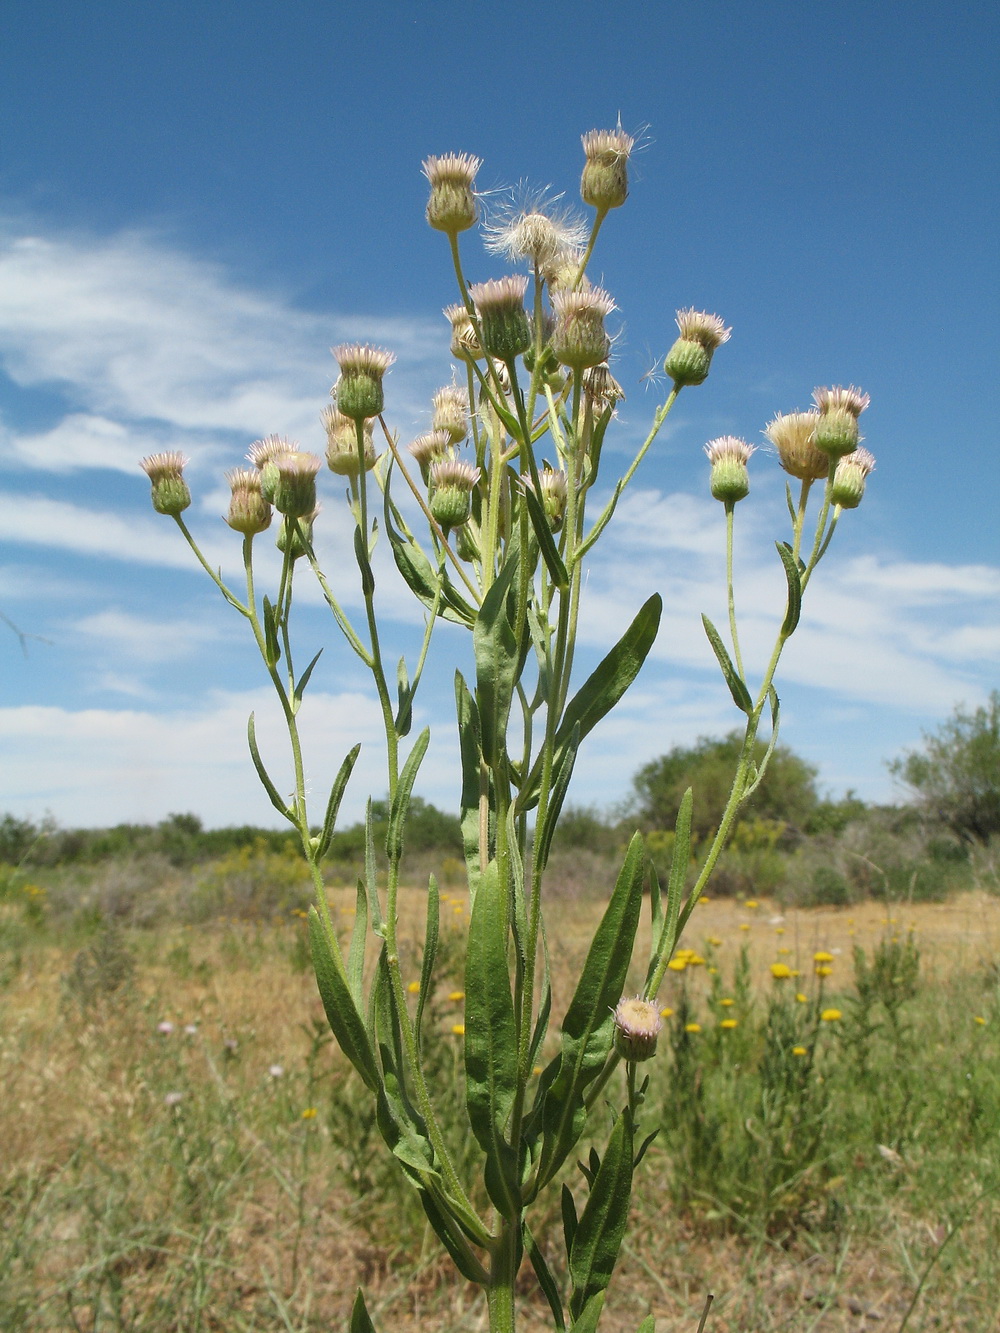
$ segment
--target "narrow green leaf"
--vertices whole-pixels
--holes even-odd
[[[355,555],[361,576],[362,593],[365,598],[369,598],[374,594],[375,588],[374,574],[371,567],[368,548],[360,527],[355,527],[354,534],[354,543]]]
[[[579,1316],[571,1325],[570,1333],[596,1333],[605,1300],[605,1294],[603,1291],[595,1294],[587,1304]]]
[[[554,585],[562,591],[569,587],[569,574],[555,544],[544,508],[532,486],[526,484],[521,487],[521,493],[526,503],[533,530],[538,541],[540,551]]]
[[[428,610],[433,610],[437,603],[437,615],[470,628],[474,624],[476,612],[446,580],[442,583],[424,552],[408,533],[405,537],[394,525],[390,512],[391,502],[386,491],[385,524],[396,566],[407,585]],[[437,601],[439,591],[442,599]]]
[[[565,1330],[565,1316],[560,1292],[543,1253],[528,1227],[526,1222],[522,1222],[522,1232],[524,1245],[541,1288],[548,1302],[554,1321],[554,1327],[558,1330]]]
[[[331,843],[341,802],[360,751],[361,745],[357,744],[351,750],[343,761],[332,786],[325,813],[324,822],[316,855],[319,861],[327,854]]]
[[[296,707],[300,703],[314,668],[322,654],[323,650],[321,648],[315,655],[302,674],[297,684],[294,689],[293,698],[293,702]]]
[[[561,751],[557,750],[557,769],[544,819],[535,834],[535,857],[540,870],[544,870],[547,862],[551,844],[569,785],[576,759],[580,741],[579,727],[575,727],[567,742]]]
[[[630,1113],[626,1110],[618,1117],[576,1231],[569,1259],[569,1271],[573,1286],[570,1304],[571,1313],[578,1319],[595,1295],[606,1291],[619,1254],[628,1218],[633,1168],[633,1134]]]
[[[462,1230],[446,1208],[438,1203],[430,1191],[421,1188],[419,1195],[426,1215],[435,1233],[439,1237],[462,1276],[468,1280],[485,1287],[489,1281],[489,1275],[470,1248]]]
[[[374,1325],[368,1313],[363,1293],[359,1287],[354,1301],[349,1328],[349,1333],[376,1333]]]
[[[611,898],[592,943],[572,1001],[563,1023],[562,1050],[543,1075],[539,1087],[544,1138],[537,1188],[542,1188],[553,1176],[581,1135],[586,1119],[584,1092],[601,1070],[613,1047],[613,1010],[621,998],[633,949],[641,909],[644,850],[640,833],[633,836]]]
[[[655,1319],[654,1315],[650,1314],[643,1320],[636,1333],[655,1333]]]
[[[574,1197],[568,1185],[564,1183],[561,1192],[561,1214],[563,1226],[564,1239],[567,1256],[571,1253],[578,1225],[578,1217]]]
[[[385,929],[381,914],[381,906],[378,894],[377,869],[374,844],[374,834],[371,798],[366,802],[365,836],[365,883],[373,932],[377,936],[384,939]]]
[[[477,676],[477,700],[481,730],[480,741],[485,762],[491,766],[495,765],[505,750],[507,725],[518,668],[519,646],[509,617],[508,596],[520,562],[515,556],[509,556],[503,568],[484,599],[475,623],[473,634]]]
[[[425,728],[417,738],[401,770],[391,805],[386,842],[386,852],[391,863],[397,861],[402,855],[404,827],[413,787],[419,767],[428,747],[430,735],[429,728]]]
[[[790,485],[787,481],[785,487],[785,493],[786,503],[791,521],[794,528],[797,518],[796,509]]]
[[[462,784],[460,804],[460,817],[471,904],[475,899],[480,877],[480,800],[481,762],[480,732],[477,706],[460,672],[456,672],[455,681],[456,709],[462,770]]]
[[[736,670],[720,635],[708,617],[703,614],[702,619],[707,636],[721,668],[728,687],[736,706],[749,715],[753,710],[753,704],[746,686]]]
[[[418,1044],[420,1040],[421,1025],[426,1000],[432,989],[434,968],[438,946],[440,913],[440,895],[437,882],[434,876],[430,874],[428,885],[425,936],[421,970],[420,984],[415,1017],[415,1031]]]
[[[790,545],[786,543],[775,543],[784,568],[788,590],[786,614],[781,629],[782,636],[786,638],[794,632],[800,618],[802,593],[800,568]]]
[[[780,703],[776,692],[771,685],[768,695],[771,717],[771,733],[766,749],[751,783],[746,788],[743,799],[747,799],[757,788],[763,780],[769,763],[777,744],[780,719]]]
[[[267,596],[263,596],[263,626],[265,642],[265,661],[270,668],[275,667],[280,659],[281,654],[277,631],[276,614],[274,606]]]
[[[504,1136],[517,1088],[517,1036],[513,1000],[508,972],[506,910],[496,862],[492,860],[483,875],[472,911],[468,934],[465,982],[465,1059],[467,1107],[471,1128],[484,1152],[499,1168],[505,1195],[493,1201],[506,1217],[518,1216],[519,1200],[515,1199],[516,1183],[509,1179],[514,1158]]]
[[[397,713],[393,723],[398,737],[403,738],[408,734],[412,723],[412,696],[404,657],[401,656],[397,668],[397,684],[398,706]]]
[[[281,796],[267,773],[262,761],[256,741],[254,713],[250,713],[248,721],[248,740],[252,761],[261,782],[273,806],[292,824],[296,824],[296,817],[295,813]]]
[[[651,942],[655,948],[655,943],[659,938],[663,921],[663,903],[658,874],[654,864],[650,861],[648,869],[648,875],[650,890]]]
[[[356,909],[347,964],[347,975],[349,987],[355,1004],[360,1014],[364,1005],[363,985],[365,957],[367,940],[368,914],[367,892],[363,880],[359,879],[356,890]]]
[[[327,931],[314,906],[309,911],[309,928],[312,960],[323,1005],[332,1031],[344,1053],[355,1067],[370,1090],[377,1091],[381,1082],[365,1024],[354,1003],[337,942],[329,939]]]

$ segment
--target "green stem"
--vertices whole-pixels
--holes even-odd
[[[725,505],[726,515],[727,567],[727,584],[729,623],[736,664],[740,678],[745,681],[745,677],[739,642],[735,609],[733,570],[733,533],[735,502],[727,500]]]

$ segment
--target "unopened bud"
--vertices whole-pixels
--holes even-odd
[[[592,130],[581,137],[586,159],[581,179],[581,196],[584,202],[603,213],[624,203],[628,195],[628,159],[634,145],[633,138],[619,128],[612,131]]]
[[[843,509],[853,509],[858,507],[864,494],[867,476],[875,469],[875,458],[865,447],[859,447],[838,461],[830,494],[831,502]]]
[[[512,361],[530,347],[532,341],[529,321],[524,302],[528,280],[526,276],[510,276],[473,285],[469,288],[469,294],[475,305],[481,327],[483,345],[487,353],[504,362]]]
[[[601,289],[595,288],[587,291],[557,291],[552,294],[552,302],[556,315],[556,324],[552,339],[552,347],[560,362],[578,371],[600,364],[606,360],[612,342],[604,327],[604,318],[617,308],[611,296]]]
[[[615,1045],[617,1052],[626,1060],[635,1062],[650,1059],[655,1055],[658,1036],[662,1028],[662,1020],[656,1005],[650,1001],[637,996],[633,998],[623,998],[614,1011]]]
[[[376,458],[371,421],[367,420],[362,423],[363,454],[359,455],[358,438],[358,423],[334,407],[328,407],[320,414],[327,436],[326,460],[329,467],[335,474],[354,478],[360,474],[362,463],[366,472],[374,466]]]
[[[707,444],[705,450],[711,464],[710,486],[713,497],[727,504],[734,503],[746,497],[750,490],[747,462],[756,448],[737,437],[723,436]]]
[[[271,506],[262,496],[260,485],[260,474],[257,470],[240,468],[227,472],[227,480],[231,487],[231,498],[226,522],[235,530],[249,536],[257,535],[267,529],[271,522],[272,515]]]
[[[432,398],[434,411],[432,421],[432,432],[443,431],[447,433],[452,444],[457,444],[466,438],[468,431],[468,400],[466,392],[454,385],[442,387]]]
[[[550,467],[544,467],[538,472],[539,496],[551,530],[555,532],[561,528],[567,501],[568,485],[566,473],[562,470],[557,470]],[[522,479],[522,484],[526,487],[534,489],[531,477],[526,475]]]
[[[468,311],[464,305],[456,304],[445,308],[443,312],[452,327],[451,354],[458,360],[472,362],[483,359],[484,354]]]
[[[861,441],[858,426],[858,418],[870,403],[869,396],[853,386],[845,388],[839,386],[834,388],[817,388],[813,395],[819,411],[815,441],[817,448],[832,458],[839,458],[853,451]]]
[[[425,484],[429,482],[430,468],[432,464],[452,458],[451,438],[448,432],[443,430],[435,430],[424,434],[414,439],[408,447],[408,451],[418,464]]]
[[[481,165],[481,160],[470,154],[451,154],[432,156],[423,161],[422,168],[431,188],[426,210],[427,222],[434,228],[454,236],[474,225],[477,219],[476,203],[473,188],[475,177]]]
[[[300,518],[311,513],[316,508],[316,475],[321,465],[319,457],[310,453],[300,452],[290,452],[278,456],[274,461],[277,474],[272,502],[277,510],[285,516]]]
[[[479,545],[473,532],[471,524],[465,523],[458,528],[455,543],[455,550],[460,559],[470,563],[481,559],[481,553]]]
[[[260,472],[261,492],[266,501],[273,503],[274,491],[279,475],[274,461],[280,456],[297,451],[297,445],[283,437],[274,435],[265,437],[251,445],[247,457]]]
[[[785,414],[777,414],[765,429],[765,434],[777,449],[781,466],[789,474],[802,480],[818,480],[828,476],[830,459],[816,447],[815,438],[819,415],[815,410]]]
[[[680,334],[665,359],[664,368],[667,375],[673,379],[677,388],[699,385],[707,378],[713,354],[716,348],[726,342],[731,337],[731,329],[725,328],[723,319],[714,315],[692,309],[677,311],[676,321]]]
[[[340,376],[335,387],[336,405],[339,412],[353,420],[362,420],[378,416],[384,409],[383,377],[395,360],[395,354],[370,345],[343,345],[333,349],[333,354],[340,367]]]
[[[429,478],[431,488],[430,509],[435,520],[446,530],[466,523],[471,515],[472,492],[480,476],[480,469],[467,462],[453,459],[445,459],[430,465]]]
[[[191,494],[182,474],[188,460],[179,452],[165,452],[146,457],[140,462],[140,466],[151,482],[151,498],[155,512],[176,517],[191,504]]]
[[[580,275],[585,251],[581,249],[574,249],[557,255],[540,270],[548,285],[550,292],[566,289],[571,290],[589,290],[592,284],[585,274]]]
[[[314,521],[319,512],[318,505],[311,513],[300,517],[287,516],[282,520],[276,540],[277,549],[284,554],[288,552],[293,562],[306,554],[307,548],[303,540],[311,544]]]

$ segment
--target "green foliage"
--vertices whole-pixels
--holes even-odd
[[[696,839],[704,840],[718,828],[730,796],[734,772],[743,747],[743,735],[735,730],[722,739],[703,737],[692,746],[675,746],[666,754],[644,765],[634,776],[633,809],[645,828],[672,829],[685,790],[691,786],[695,792],[693,831]],[[740,818],[754,817],[783,823],[795,829],[805,828],[818,803],[815,785],[816,769],[779,743],[772,754],[763,779],[740,813]],[[767,746],[758,739],[753,749],[754,760],[760,764]]]

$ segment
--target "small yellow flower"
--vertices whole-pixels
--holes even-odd
[[[720,1023],[720,1028],[728,1030],[735,1029],[738,1025],[738,1020],[731,1018],[725,1018]]]
[[[822,1011],[820,1016],[822,1021],[827,1022],[835,1022],[841,1019],[842,1015],[841,1010],[834,1008],[830,1008]]]
[[[804,993],[798,992],[795,997],[796,1001],[800,1003],[808,1003],[808,998]]]
[[[465,995],[464,991],[459,990],[451,991],[448,996],[449,1001],[454,1002],[458,1002],[464,999]]]
[[[691,952],[687,958],[688,965],[693,967],[700,966],[705,964],[705,959],[697,953]]]
[[[418,994],[420,990],[420,985],[419,981],[413,981],[408,984],[407,989],[410,994]]]
[[[660,1010],[660,1016],[663,1018],[667,1018],[671,1017],[674,1013],[674,1008],[666,1007]]]
[[[779,955],[784,956],[790,955],[791,949],[787,947],[780,947],[777,951]]]
[[[752,899],[746,901],[744,905],[747,909],[756,909],[759,905],[758,901]]]
[[[703,894],[699,898],[699,903],[708,903],[710,900],[708,896]]]
[[[833,969],[831,966],[824,964],[820,964],[815,967],[816,975],[820,977],[827,977],[832,975]]]
[[[682,972],[687,969],[687,958],[675,957],[667,965],[669,969],[678,972]]]
[[[985,1017],[984,1017],[978,1015],[974,1017],[974,1022],[979,1025],[986,1025],[987,1021]]]
[[[813,956],[814,963],[819,964],[829,964],[833,963],[834,959],[833,955],[826,951],[817,951]]]
[[[301,1118],[305,1120],[314,1119],[318,1113],[317,1107],[306,1107],[301,1114]]]
[[[696,1022],[692,1022],[685,1025],[685,1031],[689,1033],[700,1033],[702,1029],[700,1024]]]
[[[793,972],[786,963],[777,962],[770,965],[770,969],[773,979],[778,980],[785,980],[791,978]]]
[[[710,936],[707,941],[708,944],[714,947],[718,947],[723,944],[723,940],[716,936]]]
[[[807,1048],[801,1045],[797,1045],[792,1048],[792,1054],[796,1056],[805,1056],[807,1053]]]
[[[465,1026],[463,1023],[453,1024],[451,1030],[452,1034],[458,1036],[465,1036]]]
[[[729,997],[725,997],[720,1000],[720,1005],[724,1007],[732,1007],[735,1002],[733,998]]]
[[[539,1076],[543,1071],[543,1067],[540,1065],[534,1065],[531,1073],[535,1076]]]
[[[743,923],[739,924],[739,929],[743,931],[749,931],[750,927],[749,923]]]
[[[710,966],[706,969],[709,975],[718,975],[718,968],[714,966]]]
[[[780,926],[776,928],[775,933],[780,936],[786,933],[784,926]]]

